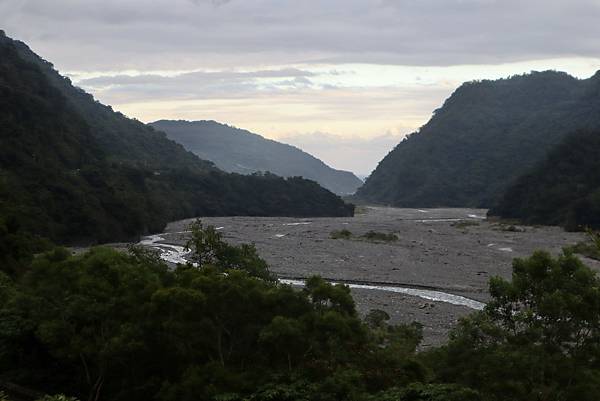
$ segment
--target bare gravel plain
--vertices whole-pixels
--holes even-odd
[[[489,297],[487,286],[489,278],[496,275],[510,279],[512,260],[516,257],[527,257],[535,250],[542,249],[558,255],[562,247],[582,240],[585,236],[580,233],[568,233],[557,227],[518,226],[508,232],[509,226],[485,220],[486,209],[408,209],[377,207],[366,207],[353,218],[315,218],[311,219],[239,217],[213,217],[201,219],[204,224],[217,226],[229,243],[255,243],[260,255],[269,263],[272,272],[283,278],[304,278],[316,274],[332,280],[430,288],[485,302]],[[441,302],[428,301],[418,297],[376,290],[352,289],[359,310],[363,314],[374,308],[385,310],[395,323],[417,321],[424,325],[423,347],[442,344],[459,318],[473,312],[469,308]],[[162,236],[163,243],[182,244],[187,238],[186,230],[192,219],[170,223]],[[371,230],[379,232],[396,234],[399,240],[391,242],[370,242],[359,237]],[[331,231],[347,229],[353,234],[352,239],[331,239]]]

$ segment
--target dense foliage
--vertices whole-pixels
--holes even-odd
[[[246,174],[262,171],[267,171],[283,177],[298,176],[313,180],[335,193],[342,194],[352,194],[363,182],[350,172],[333,169],[315,157],[293,146],[270,140],[248,131],[211,121],[181,121],[161,120],[150,124],[154,127],[166,133],[168,137],[181,144],[201,158],[212,161],[220,168],[226,171]]]
[[[550,152],[546,159],[541,162],[529,173],[521,177],[509,188],[496,207],[489,210],[489,215],[519,219],[527,223],[564,225],[567,229],[576,230],[586,227],[600,228],[600,131],[579,131],[567,136],[564,141]]]
[[[144,232],[161,230],[168,221],[192,216],[211,215],[347,216],[353,214],[353,207],[314,182],[298,178],[283,179],[269,174],[247,176],[223,173],[208,162],[201,160],[158,132],[139,122],[128,119],[95,101],[91,96],[73,86],[20,42],[15,42],[0,33],[0,217],[17,220],[30,231],[63,242],[100,242],[130,239]]]
[[[235,247],[224,243],[217,230],[197,224],[192,225],[193,262],[170,269],[152,253],[135,247],[125,254],[108,248],[95,248],[74,257],[60,247],[32,258],[24,269],[0,271],[0,387],[13,388],[24,385],[29,391],[75,396],[82,400],[164,400],[168,401],[231,400],[264,401],[268,400],[443,401],[528,401],[532,400],[593,401],[600,390],[600,278],[569,252],[555,259],[543,252],[514,262],[512,282],[495,277],[490,283],[491,300],[484,310],[460,321],[446,346],[420,353],[414,352],[421,338],[420,325],[390,326],[385,311],[373,310],[361,321],[347,286],[329,284],[318,277],[309,278],[303,290],[276,283],[252,245]],[[48,400],[68,399],[57,396]]]
[[[198,265],[181,265],[171,271],[153,254],[135,248],[128,254],[98,247],[76,257],[59,248],[38,256],[24,271],[2,273],[0,296],[0,379],[52,393],[65,393],[89,400],[136,400],[285,399],[337,400],[353,398],[424,379],[425,368],[416,361],[414,352],[420,338],[419,326],[387,326],[385,313],[373,313],[368,325],[359,320],[348,287],[331,285],[316,277],[311,278],[302,292],[274,281],[252,246],[233,247],[223,243],[214,229],[195,224],[191,244]]]
[[[492,81],[469,82],[462,85],[418,132],[410,135],[385,157],[357,193],[357,199],[375,203],[407,207],[435,207],[439,206],[472,207],[488,207],[494,204],[515,179],[528,171],[570,132],[579,129],[600,127],[600,73],[586,80],[578,80],[564,73],[546,71]]]
[[[514,261],[512,283],[496,277],[490,281],[491,300],[483,312],[477,313],[462,321],[454,333],[449,344],[431,355],[438,380],[453,382],[478,389],[489,401],[572,400],[595,400],[600,392],[600,281],[596,273],[586,267],[570,253],[555,259],[545,252],[538,252],[528,259],[518,259]]]

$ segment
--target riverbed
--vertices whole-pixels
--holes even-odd
[[[387,312],[394,323],[409,323],[416,320],[425,326],[423,347],[443,343],[459,318],[480,309],[489,297],[487,286],[489,278],[497,275],[510,279],[512,260],[516,257],[526,257],[539,248],[558,254],[564,245],[574,244],[585,237],[580,233],[568,233],[557,227],[513,226],[487,221],[484,209],[407,209],[376,207],[366,207],[353,218],[317,218],[313,219],[240,217],[214,217],[201,219],[204,224],[215,226],[223,235],[225,240],[233,244],[254,243],[275,274],[289,283],[300,286],[304,278],[316,273],[333,282],[342,282],[350,285],[359,311],[364,314],[371,309],[381,309]],[[185,250],[181,247],[189,237],[188,227],[193,219],[170,223],[164,233],[144,239],[142,243],[160,250],[166,260],[175,263],[185,261]],[[397,235],[397,241],[369,241],[361,237],[369,231]],[[351,232],[350,239],[332,239],[330,233],[344,229]]]

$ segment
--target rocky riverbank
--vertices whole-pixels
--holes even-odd
[[[362,209],[354,218],[320,218],[314,219],[235,217],[220,217],[202,218],[203,223],[218,227],[227,241],[235,244],[253,242],[274,273],[280,277],[301,279],[317,273],[330,280],[377,285],[398,286],[429,289],[462,296],[482,302],[488,299],[487,285],[489,278],[496,275],[510,278],[512,258],[529,256],[537,248],[559,253],[563,246],[573,244],[583,239],[582,233],[568,233],[557,227],[530,227],[514,226],[485,220],[485,209],[406,209],[369,207]],[[418,321],[424,325],[425,340],[423,346],[442,343],[456,321],[474,310],[466,306],[431,300],[409,294],[354,287],[353,292],[359,310],[363,313],[375,308],[385,310],[396,323]],[[186,231],[190,219],[169,224],[165,232],[160,235],[163,244],[182,245],[189,235]],[[366,240],[363,235],[370,231],[396,235],[397,240],[389,241]],[[333,239],[331,232],[345,230],[351,232],[348,239]]]

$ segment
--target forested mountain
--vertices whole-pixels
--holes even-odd
[[[512,181],[529,170],[570,132],[582,128],[595,128],[600,126],[600,72],[587,80],[579,80],[561,72],[545,71],[493,81],[468,82],[459,87],[440,109],[436,110],[428,123],[397,145],[379,164],[377,168],[357,193],[357,198],[364,201],[408,207],[463,206],[489,207],[497,201]]]
[[[600,228],[600,131],[578,131],[567,136],[564,141],[552,150],[548,156],[529,173],[519,178],[507,191],[497,206],[489,210],[489,215],[520,219],[526,223],[563,225],[568,229],[579,229],[583,227]]]
[[[353,209],[338,197],[311,181],[296,178],[287,180],[270,175],[245,176],[225,173],[166,138],[165,134],[134,120],[129,119],[94,100],[92,96],[73,86],[53,69],[51,64],[38,57],[24,44],[8,38],[0,30],[0,217],[6,220],[17,221],[27,229],[58,241],[109,241],[131,239],[144,232],[160,230],[170,220],[200,215],[290,215],[301,216],[350,215]]]
[[[274,141],[248,131],[211,121],[179,121],[161,120],[150,124],[154,127],[165,132],[169,138],[179,143],[203,159],[212,161],[220,168],[226,171],[246,174],[262,171],[267,171],[285,177],[301,176],[315,181],[324,187],[338,194],[352,194],[363,182],[350,172],[333,169],[315,157],[293,146]]]

